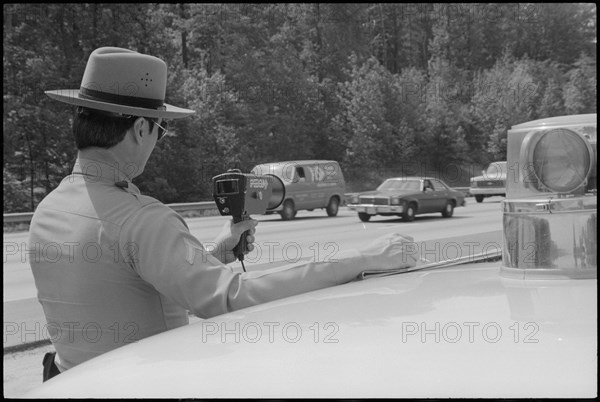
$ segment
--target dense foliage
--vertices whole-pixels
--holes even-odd
[[[101,46],[119,46],[162,57],[170,67],[166,102],[195,109],[195,116],[171,122],[175,136],[159,143],[143,175],[135,180],[143,191],[167,203],[209,200],[211,177],[233,166],[248,171],[254,164],[271,161],[311,158],[336,159],[343,165],[351,191],[364,190],[390,174],[436,173],[454,185],[466,185],[470,176],[488,162],[506,158],[506,131],[514,124],[550,116],[596,112],[596,8],[594,4],[335,4],[4,4],[3,110],[4,154],[4,212],[30,211],[71,169],[76,153],[70,127],[73,109],[44,96],[43,90],[78,88],[89,53]]]

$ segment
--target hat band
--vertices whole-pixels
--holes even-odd
[[[150,109],[159,109],[163,107],[164,101],[159,99],[145,98],[114,94],[99,91],[81,87],[80,90],[80,97],[84,99],[106,102],[126,106]]]

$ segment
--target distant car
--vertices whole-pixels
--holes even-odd
[[[254,167],[251,172],[255,174],[265,175],[272,175],[278,177],[283,185],[284,199],[278,207],[271,212],[278,212],[284,220],[293,220],[299,210],[307,210],[311,211],[317,208],[325,209],[328,216],[332,217],[337,216],[339,207],[344,202],[345,182],[343,174],[338,162],[331,160],[299,160],[297,161],[285,161],[261,164]]]
[[[416,215],[421,214],[440,212],[443,217],[452,217],[455,207],[465,206],[464,194],[447,186],[444,182],[436,178],[427,177],[423,178],[417,177],[399,177],[386,179],[375,191],[364,192],[350,197],[348,204],[349,208],[358,212],[359,219],[364,222],[369,221],[371,217],[376,215],[389,216],[400,216],[407,221],[412,221]]]
[[[469,191],[471,195],[473,195],[478,203],[483,202],[484,198],[494,196],[506,196],[507,161],[492,162],[485,171],[484,169],[481,176],[472,177],[470,180],[470,187]]]

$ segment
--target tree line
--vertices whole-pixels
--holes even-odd
[[[301,159],[333,159],[340,162],[351,192],[372,188],[387,176],[405,174],[437,174],[452,185],[463,186],[490,161],[506,159],[506,131],[513,125],[543,117],[596,112],[596,9],[594,4],[531,3],[423,4],[189,4],[92,4],[4,4],[3,111],[4,213],[29,211],[71,171],[77,153],[71,131],[73,108],[46,98],[44,90],[78,88],[90,52],[101,46],[118,46],[161,57],[168,64],[167,102],[196,110],[195,116],[170,122],[171,137],[158,144],[143,174],[134,180],[142,191],[166,203],[210,200],[212,192],[211,177],[233,167],[248,171],[257,163]]]

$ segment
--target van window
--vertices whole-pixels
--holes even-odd
[[[319,164],[316,166],[315,177],[315,181],[322,182],[339,182],[339,166],[334,163],[326,163],[324,164]]]
[[[297,175],[296,170],[294,166],[290,164],[286,164],[281,167],[281,171],[280,173],[278,168],[278,171],[274,173],[279,176],[280,175],[283,180],[287,182],[296,182],[297,180]]]
[[[303,167],[297,167],[296,170],[296,178],[298,182],[304,182],[311,181],[311,177],[310,170]]]

